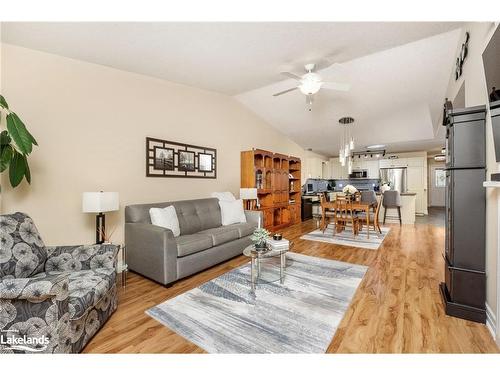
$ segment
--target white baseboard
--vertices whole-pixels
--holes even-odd
[[[495,341],[497,341],[497,334],[496,330],[497,324],[497,320],[495,315],[488,304],[486,302],[486,325],[490,333]],[[499,342],[496,343],[500,344]]]

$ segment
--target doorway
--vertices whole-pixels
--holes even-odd
[[[429,185],[429,205],[432,207],[445,207],[445,198],[446,176],[445,168],[444,163],[433,162],[429,167],[429,179],[428,177]]]

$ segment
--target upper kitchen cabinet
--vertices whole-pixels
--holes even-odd
[[[307,158],[305,174],[306,178],[323,178],[323,166],[324,160],[314,157]]]
[[[408,159],[404,158],[395,158],[393,159],[383,159],[379,161],[379,167],[382,168],[386,168],[403,167],[407,167],[408,165]]]
[[[376,179],[379,178],[379,162],[376,158],[376,160],[370,160],[373,158],[364,159],[366,158],[354,158],[353,163],[353,170],[366,170],[368,173],[368,178],[372,178]]]

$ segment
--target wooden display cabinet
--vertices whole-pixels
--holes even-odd
[[[241,152],[241,188],[257,188],[260,207],[255,209],[263,212],[263,224],[265,228],[271,231],[275,231],[290,225],[301,222],[300,206],[301,204],[301,162],[300,158],[285,155],[257,149]]]

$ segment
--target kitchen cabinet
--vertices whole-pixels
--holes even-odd
[[[307,158],[306,163],[306,171],[305,176],[308,178],[323,178],[323,165],[324,161],[322,159],[318,158]]]
[[[355,158],[353,162],[353,170],[367,170],[368,174],[368,178],[373,178],[378,179],[379,177],[379,161],[377,160],[370,160],[373,158],[364,159],[366,158]]]
[[[343,167],[339,161],[339,158],[331,158],[328,163],[330,168],[331,173],[330,174],[332,179],[340,179],[347,178],[347,166]]]
[[[365,168],[368,172],[368,178],[377,179],[379,178],[379,161],[377,160],[370,160],[365,162]]]
[[[406,158],[399,158],[395,159],[383,159],[379,161],[379,167],[382,168],[404,167],[408,167],[408,162]]]

